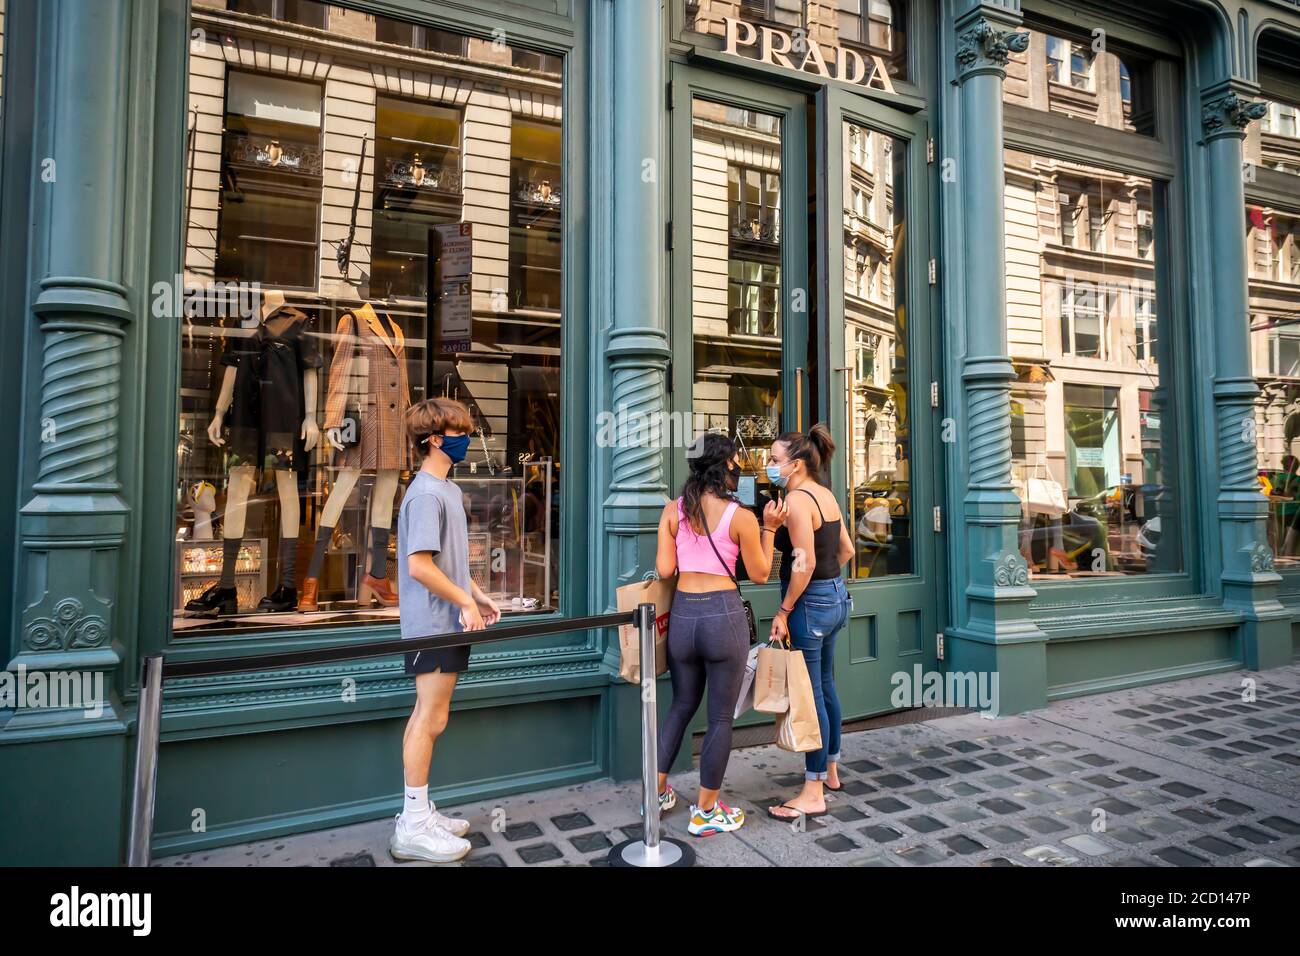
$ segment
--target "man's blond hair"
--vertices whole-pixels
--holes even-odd
[[[406,434],[417,455],[422,458],[432,450],[432,446],[427,443],[430,436],[452,430],[468,434],[474,430],[474,423],[468,408],[460,402],[449,398],[438,397],[421,401],[410,406],[405,415]]]

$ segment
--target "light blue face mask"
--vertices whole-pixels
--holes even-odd
[[[766,466],[766,474],[772,484],[779,488],[783,488],[787,485],[788,478],[781,475],[781,465],[776,465],[770,464]]]

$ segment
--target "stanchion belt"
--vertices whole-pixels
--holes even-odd
[[[213,659],[163,661],[162,679],[211,676],[245,671],[254,671],[386,656],[446,648],[599,628],[614,627],[634,623],[634,611],[621,613],[564,619],[545,620],[493,628],[475,632],[455,632],[416,638],[345,644],[269,654]]]

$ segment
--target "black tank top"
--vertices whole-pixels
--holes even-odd
[[[815,562],[812,580],[838,578],[842,572],[837,558],[843,516],[833,526],[826,520],[816,496],[804,488],[794,489],[809,495],[813,500],[823,523],[813,531]],[[791,575],[791,560],[794,548],[787,528],[783,526],[776,532],[774,544],[782,556],[779,575],[781,582],[788,583]]]

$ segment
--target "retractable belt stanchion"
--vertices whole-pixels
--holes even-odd
[[[157,760],[161,719],[163,654],[145,656],[142,662],[138,705],[136,769],[133,788],[128,856],[128,865],[134,867],[146,867],[150,864],[157,775]]]
[[[611,855],[611,863],[635,866],[690,866],[695,855],[686,844],[660,838],[657,778],[655,605],[642,603],[635,611],[575,618],[534,621],[472,633],[454,632],[413,639],[393,639],[227,658],[166,661],[161,653],[143,657],[138,704],[136,757],[127,863],[131,866],[150,865],[164,683],[166,679],[189,678],[384,657],[414,650],[427,650],[637,624],[640,642],[642,719],[644,839],[617,845]],[[626,858],[618,852],[627,847]]]
[[[642,800],[643,838],[622,842],[611,849],[609,859],[612,865],[640,867],[690,866],[694,861],[693,850],[679,841],[661,838],[657,771],[656,620],[656,607],[652,604],[640,604],[636,612],[640,651],[642,743]]]

